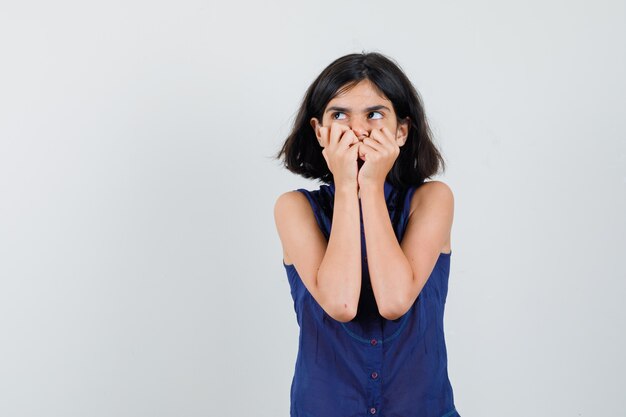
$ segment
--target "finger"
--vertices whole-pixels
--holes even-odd
[[[320,138],[321,145],[323,148],[328,147],[329,141],[329,128],[327,127],[320,127],[320,130],[319,128],[321,139]]]
[[[350,153],[351,158],[355,160],[358,159],[359,155],[359,150],[360,144],[357,140],[358,143],[350,145],[348,152]]]
[[[384,152],[386,149],[385,145],[381,143],[377,140],[371,137],[367,137],[363,139],[362,143],[374,149],[379,152]]]
[[[343,124],[335,122],[331,123],[329,139],[329,145],[335,145],[338,143],[341,136],[345,131],[350,129],[349,127]]]
[[[384,127],[379,130],[372,131],[371,137],[375,139],[379,143],[380,143],[383,148],[387,150],[391,153],[395,153],[399,151],[399,146],[391,134],[391,131],[385,127]]]
[[[384,126],[380,129],[382,133],[383,133],[391,140],[395,139],[395,135],[385,126]]]
[[[322,154],[328,168],[332,171],[332,167],[329,161],[328,154],[328,148],[324,148],[322,151]]]
[[[342,135],[339,141],[339,142],[344,148],[344,149],[357,142],[359,142],[359,140],[351,129],[347,129]]]
[[[369,146],[363,142],[362,141],[359,145],[359,156],[363,158],[361,159],[367,160],[367,155],[376,151],[375,149]]]
[[[393,144],[395,148],[399,148],[398,141],[398,135],[390,130],[386,127],[383,127],[381,130],[389,139],[392,144]]]
[[[392,143],[393,139],[390,135],[390,130],[385,127],[380,128],[382,129],[373,129],[370,134],[370,138],[374,139],[378,142],[385,146],[391,143]]]

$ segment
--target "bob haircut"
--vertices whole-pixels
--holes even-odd
[[[392,102],[398,121],[409,119],[409,130],[407,139],[387,176],[386,181],[399,188],[422,184],[424,180],[438,173],[441,167],[445,172],[445,162],[432,140],[432,134],[428,125],[420,96],[410,81],[398,65],[389,58],[379,53],[371,52],[347,54],[337,59],[324,69],[307,90],[297,114],[292,130],[275,158],[280,159],[284,155],[283,166],[293,173],[327,183],[333,182],[333,176],[323,156],[321,147],[310,124],[310,118],[315,117],[321,120],[326,106],[337,95],[361,81],[368,79]]]

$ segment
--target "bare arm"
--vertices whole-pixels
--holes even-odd
[[[276,224],[284,251],[292,262],[310,293],[327,314],[342,323],[352,320],[356,314],[361,287],[361,252],[359,208],[356,188],[336,186],[332,226],[328,243],[322,234],[316,221],[311,207],[305,196],[296,191],[285,193],[278,198],[274,211]]]
[[[442,249],[449,238],[453,214],[453,196],[448,186],[440,181],[432,181],[421,186],[412,197],[417,200],[415,209],[410,216],[401,245],[396,239],[384,198],[384,189],[380,186],[361,187],[361,196],[370,278],[380,314],[387,319],[397,319],[406,313],[420,293],[432,271]]]
[[[318,284],[323,297],[333,298],[338,305],[340,321],[350,321],[356,316],[361,287],[362,275],[361,266],[361,241],[359,205],[357,191],[349,187],[338,186],[335,191],[335,195],[332,226],[327,249],[318,274]]]

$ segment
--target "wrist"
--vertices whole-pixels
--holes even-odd
[[[335,193],[348,194],[355,194],[356,196],[358,189],[358,183],[355,179],[355,181],[345,181],[335,182]]]
[[[366,181],[363,181],[359,183],[359,190],[360,188],[362,194],[363,193],[374,194],[378,192],[384,192],[384,179],[383,181],[377,180],[370,180]]]

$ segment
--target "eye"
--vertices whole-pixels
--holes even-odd
[[[340,120],[345,119],[345,114],[342,112],[336,112],[332,114],[332,118],[335,120]],[[343,115],[343,117],[338,117],[339,115]]]
[[[369,119],[379,119],[383,118],[383,117],[382,113],[375,111],[371,112],[370,112],[368,116],[371,118]],[[371,116],[374,115],[374,117]]]

